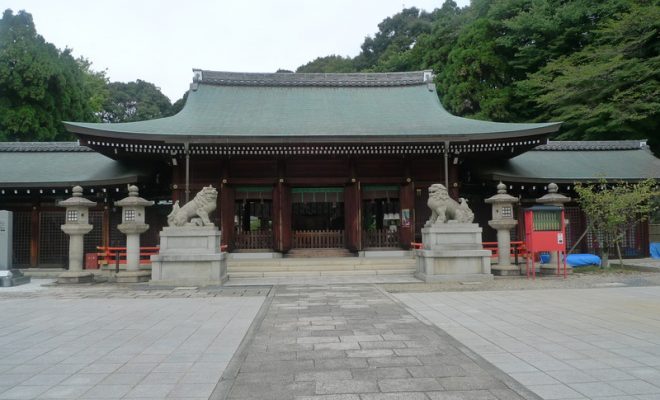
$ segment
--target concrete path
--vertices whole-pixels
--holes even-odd
[[[538,399],[532,393],[432,325],[424,324],[393,299],[372,285],[332,285],[300,286],[291,285],[274,287],[243,346],[229,365],[211,398],[218,399],[376,400],[381,399],[494,400]]]
[[[640,400],[660,400],[660,287],[618,287],[594,289],[485,292],[450,292],[397,294],[396,297],[437,326],[441,328],[545,399]]]
[[[189,290],[125,290],[116,286],[36,288],[36,282],[31,286],[0,289],[0,399],[208,399],[265,298],[259,291],[230,293]]]

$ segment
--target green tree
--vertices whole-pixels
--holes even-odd
[[[34,141],[67,140],[71,138],[62,124],[62,120],[94,121],[93,110],[89,102],[91,97],[86,85],[86,78],[79,62],[73,58],[69,49],[60,51],[37,33],[31,14],[21,11],[14,15],[13,11],[8,9],[3,14],[0,24],[0,140],[19,141]]]
[[[168,116],[174,115],[181,111],[185,105],[187,98],[189,94],[189,91],[187,91],[183,94],[182,98],[173,103],[167,115]]]
[[[603,179],[597,184],[588,184],[576,183],[574,188],[579,197],[578,201],[582,209],[588,217],[592,228],[595,232],[601,250],[602,264],[606,269],[609,265],[609,249],[614,245],[616,249],[620,264],[623,265],[620,247],[621,242],[627,230],[635,224],[646,220],[657,207],[657,199],[660,194],[653,179],[649,179],[635,184],[622,182],[611,186]]]
[[[402,53],[412,48],[421,34],[431,32],[432,15],[413,7],[403,10],[391,17],[388,17],[378,25],[379,30],[373,37],[366,37],[361,47],[361,53],[353,59],[353,63],[358,70],[367,70],[376,67],[379,62],[383,63],[398,53]]]
[[[295,72],[304,73],[341,73],[356,72],[356,69],[351,58],[349,57],[344,57],[337,55],[329,55],[331,56],[319,57],[308,63],[297,68]]]
[[[537,120],[565,120],[559,139],[594,140],[649,137],[649,144],[657,155],[660,150],[657,135],[650,136],[660,125],[660,8],[654,5],[632,7],[631,11],[620,15],[604,24],[600,29],[594,31],[595,38],[592,44],[577,52],[560,57],[552,61],[517,86],[535,104]]]
[[[159,118],[171,115],[171,105],[170,100],[153,84],[139,79],[134,82],[113,82],[108,85],[108,96],[103,106],[101,113],[101,121],[106,122],[114,123],[121,122],[131,122]]]
[[[91,69],[91,62],[83,57],[81,57],[76,60],[84,74],[85,86],[88,96],[88,103],[91,108],[97,122],[100,122],[104,103],[106,102],[109,95],[108,85],[109,81],[105,71],[95,71]]]
[[[509,52],[497,43],[498,27],[497,23],[484,18],[480,18],[471,23],[462,30],[457,39],[456,43],[448,54],[446,65],[438,74],[439,91],[445,105],[450,111],[458,115],[501,121],[511,119],[507,109],[511,94],[512,71],[508,61]]]

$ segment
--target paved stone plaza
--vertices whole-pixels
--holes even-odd
[[[660,400],[660,287],[650,287],[618,287],[572,290],[551,290],[484,292],[458,292],[398,294],[398,298],[429,321],[441,328],[545,399],[640,400]]]
[[[0,290],[0,399],[117,399],[121,398],[160,399],[169,398],[192,399],[208,399],[223,371],[263,302],[264,296],[254,291],[252,296],[222,295],[187,290],[149,291],[74,288],[70,287],[31,291],[17,287]]]
[[[39,286],[45,281],[0,290],[0,399],[223,399],[372,400],[385,399],[501,400],[540,399],[643,400],[660,399],[660,286],[618,287],[623,284],[588,278],[597,288],[492,291],[493,285],[512,286],[512,279],[464,287],[469,291],[453,291],[457,286],[447,286],[451,291],[388,294],[383,287],[415,288],[408,283],[362,284],[307,282],[303,284],[270,286],[253,281],[251,286],[155,288],[142,285]],[[514,281],[531,289],[586,280],[576,277],[565,280]],[[615,281],[649,283],[645,274],[611,277]]]
[[[373,285],[292,285],[275,287],[267,302],[271,302],[255,331],[254,337],[249,347],[232,361],[212,398],[219,399],[378,400],[392,399],[494,400],[537,399],[535,395],[464,347],[436,327],[424,324],[393,299]]]

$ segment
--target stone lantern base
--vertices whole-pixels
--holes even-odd
[[[115,278],[117,283],[131,283],[148,282],[151,278],[151,271],[145,270],[140,270],[136,271],[122,271],[116,274]]]
[[[86,271],[67,271],[58,275],[57,283],[64,284],[89,283],[94,281],[94,274]]]
[[[481,237],[482,230],[477,224],[457,223],[446,223],[423,228],[422,233],[424,250],[415,250],[417,258],[416,264],[417,266],[415,276],[427,282],[452,281],[484,281],[493,279],[490,267],[490,258],[491,252],[483,249]]]

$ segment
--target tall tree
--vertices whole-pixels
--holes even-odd
[[[512,71],[508,62],[509,52],[496,42],[499,26],[498,22],[483,18],[479,18],[465,27],[458,36],[455,44],[447,56],[447,62],[443,69],[438,72],[437,80],[441,86],[439,91],[445,105],[453,113],[477,118],[503,121],[509,119],[508,105],[510,101],[511,91]]]
[[[14,15],[13,11],[8,9],[3,14],[0,24],[0,140],[19,141],[33,141],[62,140],[70,139],[71,135],[67,133],[61,120],[94,121],[93,111],[89,104],[90,94],[85,83],[85,75],[78,61],[73,58],[69,49],[60,51],[37,33],[31,14],[21,11]]]
[[[169,99],[153,84],[139,79],[134,82],[113,82],[108,85],[109,94],[104,104],[101,113],[101,118],[103,122],[117,123],[118,122],[129,122],[159,118],[170,115],[172,106]]]
[[[656,154],[660,149],[656,133],[660,124],[660,9],[655,4],[644,5],[635,5],[630,11],[619,15],[594,32],[594,43],[579,51],[557,58],[530,76],[528,80],[519,82],[518,86],[535,105],[538,120],[565,120],[560,138],[578,140],[594,140],[649,137],[649,143]]]
[[[353,63],[353,60],[349,57],[344,57],[337,55],[329,55],[331,56],[319,57],[308,63],[297,68],[295,72],[304,73],[341,73],[356,72],[356,68]]]
[[[394,56],[398,53],[404,52],[413,47],[420,35],[431,31],[432,15],[413,7],[403,10],[391,17],[386,18],[378,25],[379,30],[374,37],[366,37],[361,47],[361,53],[353,60],[354,64],[358,70],[370,69],[376,67],[379,62],[386,62],[386,59]]]

